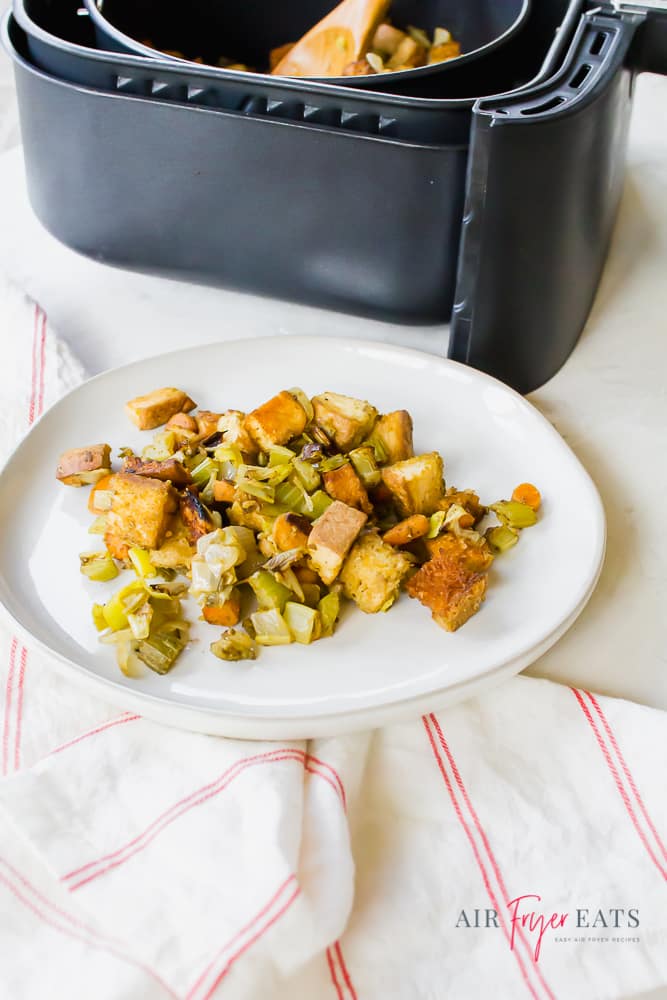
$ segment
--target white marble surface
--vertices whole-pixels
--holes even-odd
[[[667,79],[647,75],[639,80],[630,141],[627,183],[613,245],[594,309],[579,345],[563,369],[531,398],[565,437],[597,482],[607,511],[609,526],[608,556],[598,590],[576,625],[551,651],[531,668],[531,672],[667,709],[667,535],[663,526],[662,505],[667,489]],[[0,150],[2,221],[0,228],[0,268],[39,300],[91,373],[143,356],[191,343],[249,336],[296,333],[354,336],[404,343],[440,354],[446,350],[447,327],[416,329],[368,321],[264,299],[128,273],[81,258],[49,237],[31,214],[26,195],[7,61],[0,56]]]

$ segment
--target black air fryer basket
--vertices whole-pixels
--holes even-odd
[[[568,357],[586,320],[604,262],[622,187],[627,133],[635,75],[642,70],[667,73],[667,3],[600,7],[582,13],[582,0],[539,0],[522,32],[497,51],[432,80],[429,95],[386,94],[304,80],[289,80],[95,50],[91,25],[76,13],[78,4],[39,0],[15,0],[15,16],[4,20],[5,43],[14,61],[29,191],[37,216],[56,237],[80,252],[112,264],[263,293],[400,322],[451,323],[450,356],[492,373],[525,393],[545,382]]]

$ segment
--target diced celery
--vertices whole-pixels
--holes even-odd
[[[270,448],[268,459],[270,467],[281,465],[289,464],[296,454],[293,451],[286,447],[275,445]]]
[[[171,431],[164,430],[155,435],[152,442],[143,449],[141,456],[144,460],[164,461],[171,457],[177,448],[177,443],[175,434]]]
[[[285,506],[291,511],[308,515],[312,509],[313,505],[311,499],[299,482],[290,481],[282,483],[276,487],[275,494],[275,501],[280,504]]]
[[[107,519],[104,515],[100,515],[94,519],[87,532],[91,534],[104,535],[107,528]]]
[[[437,27],[434,29],[433,42],[433,46],[439,46],[448,43],[453,39],[449,30],[441,27]]]
[[[260,482],[244,477],[236,480],[236,484],[239,490],[264,502],[273,503],[275,496],[275,491],[273,487],[266,483]]]
[[[292,591],[277,580],[271,572],[264,570],[258,570],[247,581],[251,587],[257,599],[260,609],[264,610],[275,609],[282,611],[286,603],[292,596]]]
[[[307,462],[295,457],[292,462],[293,467],[296,474],[307,491],[311,492],[315,490],[319,487],[321,481],[321,477],[315,468]]]
[[[338,592],[332,591],[323,597],[318,604],[318,608],[321,618],[322,636],[332,636],[336,623],[340,613],[340,596]]]
[[[92,553],[81,553],[79,557],[80,559],[80,572],[92,581],[99,582],[106,582],[111,580],[118,576],[118,569],[113,559],[108,552],[96,552]]]
[[[217,657],[226,661],[238,661],[246,659],[253,660],[257,658],[258,652],[255,642],[247,634],[236,629],[226,629],[218,640],[210,644],[210,650]]]
[[[310,399],[300,387],[294,387],[288,390],[289,394],[301,405],[306,415],[309,424],[311,422],[314,416],[314,410]]]
[[[376,462],[380,465],[387,462],[388,456],[385,446],[381,439],[376,434],[371,434],[369,438],[361,446],[368,446],[372,448],[375,454]]]
[[[176,632],[159,630],[138,644],[136,651],[137,657],[151,669],[160,674],[166,674],[173,666],[178,656],[187,643],[187,638]]]
[[[446,517],[446,511],[440,510],[431,515],[429,520],[430,522],[430,527],[426,537],[429,539],[435,538],[442,530]]]
[[[312,511],[307,512],[307,515],[310,519],[315,520],[321,516],[333,502],[331,497],[328,496],[324,491],[318,490],[311,496],[312,506]]]
[[[502,553],[513,547],[518,542],[518,532],[506,525],[498,525],[487,530],[486,534],[486,538],[492,548],[498,552]]]
[[[381,478],[381,474],[375,456],[374,449],[369,446],[362,446],[350,452],[349,457],[356,472],[366,489],[371,489],[379,485]]]
[[[92,607],[92,616],[95,627],[98,631],[103,631],[108,628],[108,624],[104,615],[104,611],[103,606],[95,602]]]
[[[428,50],[431,46],[431,42],[428,36],[423,29],[410,25],[407,28],[407,32],[414,41]]]
[[[238,446],[225,444],[216,448],[213,456],[216,461],[221,462],[229,462],[237,466],[243,465],[243,456]]]
[[[289,628],[278,609],[274,609],[256,612],[250,616],[256,635],[257,644],[269,646],[291,644],[293,639]]]
[[[218,465],[209,456],[192,469],[191,474],[194,483],[201,488],[207,485],[212,476],[217,476],[218,470]]]
[[[517,501],[501,501],[494,504],[490,505],[490,509],[494,511],[502,523],[512,528],[523,528],[531,526],[535,524],[537,520],[537,515],[535,511],[526,504],[521,503]]]
[[[305,583],[301,585],[304,597],[304,603],[310,607],[315,608],[317,607],[321,597],[321,588],[316,584]]]
[[[310,644],[313,640],[319,614],[318,610],[305,605],[290,601],[285,605],[284,618],[293,637],[299,644]]]
[[[336,470],[344,465],[348,463],[348,459],[345,455],[337,454],[323,460],[320,464],[320,470],[323,472],[327,472]]]
[[[155,576],[155,569],[150,559],[149,553],[145,550],[135,546],[128,550],[128,556],[137,575],[141,579]]]
[[[128,624],[127,614],[137,610],[145,600],[145,590],[141,581],[135,581],[120,590],[103,606],[103,614],[109,628],[115,631],[126,628]]]

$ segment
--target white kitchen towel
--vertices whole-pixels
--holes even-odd
[[[211,998],[299,1000],[446,1000],[540,998],[567,1000],[611,1000],[667,985],[667,795],[667,731],[665,715],[659,711],[522,676],[458,707],[371,733],[309,742],[247,743],[168,730],[81,693],[4,629],[0,634],[0,859],[0,997],[14,1000]],[[0,288],[0,327],[3,343],[0,415],[3,449],[83,374],[51,329],[43,312],[14,291]]]

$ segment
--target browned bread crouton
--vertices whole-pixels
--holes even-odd
[[[189,472],[178,460],[172,458],[163,461],[143,460],[137,456],[127,456],[124,462],[123,471],[132,473],[137,475],[171,482],[175,485],[185,485],[193,481]]]
[[[216,412],[205,410],[200,410],[195,416],[199,435],[203,438],[205,438],[216,432],[219,419],[222,415]]]
[[[444,493],[443,470],[442,458],[436,451],[401,461],[382,469],[382,480],[391,492],[395,505],[403,518],[419,513],[427,516],[435,512]]]
[[[412,560],[402,552],[385,543],[376,532],[369,532],[361,535],[355,543],[346,559],[340,574],[340,580],[344,586],[344,593],[356,603],[360,609],[366,613],[374,613],[386,610],[392,605],[398,595],[401,582],[413,566]]]
[[[292,438],[302,433],[308,421],[307,414],[299,402],[288,392],[283,390],[270,400],[251,412],[245,420],[245,426],[256,443],[263,451],[268,452],[273,445],[284,445]]]
[[[380,417],[373,430],[374,438],[378,439],[384,448],[387,456],[387,464],[393,464],[410,458],[414,455],[413,440],[413,421],[407,410],[397,410]]]
[[[71,449],[61,453],[56,472],[56,478],[66,485],[78,487],[95,484],[98,480],[107,475],[111,465],[110,455],[111,451],[109,444],[98,444],[87,447]]]
[[[470,570],[476,572],[486,572],[493,561],[494,556],[489,546],[484,539],[479,545],[473,545],[450,533],[445,533],[433,539],[425,539],[425,545],[431,558],[442,556],[460,561]]]
[[[339,573],[348,552],[367,520],[367,515],[339,501],[334,501],[313,525],[308,540],[308,548],[313,566],[326,584],[331,584]]]
[[[349,462],[336,469],[322,473],[322,479],[325,490],[332,499],[339,500],[347,505],[358,509],[369,515],[373,512],[367,492],[353,466]]]
[[[107,527],[109,535],[116,536],[128,545],[135,545],[149,549],[158,548],[162,543],[167,526],[169,515],[176,509],[176,503],[171,486],[159,480],[147,478],[129,473],[120,473],[113,476],[110,486],[113,493],[111,509],[107,516]]]
[[[178,512],[170,517],[164,540],[159,548],[150,550],[150,561],[157,568],[180,570],[190,568],[195,549],[189,540],[186,528]]]
[[[166,387],[135,398],[126,403],[125,408],[128,415],[138,428],[142,430],[152,429],[164,424],[175,414],[181,412],[188,412],[194,408],[196,404],[181,390],[171,387]]]
[[[306,548],[311,530],[311,523],[305,516],[290,512],[286,512],[278,516],[274,522],[272,534],[277,547],[281,552],[296,548]]]
[[[314,420],[341,452],[347,452],[359,445],[369,435],[377,416],[377,410],[366,401],[332,392],[326,392],[312,398]]]
[[[470,568],[465,559],[453,552],[442,552],[424,564],[409,581],[406,588],[409,595],[419,600],[432,611],[432,617],[443,628],[448,631],[455,631],[478,611],[485,596],[487,585],[487,574]]]
[[[242,411],[234,410],[227,410],[218,418],[217,429],[222,435],[222,441],[224,445],[233,445],[239,448],[243,455],[253,459],[257,454],[257,445],[245,426],[246,416]]]
[[[182,493],[179,499],[180,514],[186,529],[187,537],[192,544],[196,543],[199,538],[214,530],[214,525],[199,497],[196,488],[187,487]]]
[[[430,526],[430,522],[428,518],[420,514],[415,514],[393,526],[384,533],[383,537],[383,541],[392,546],[401,546],[406,545],[424,536],[428,533]]]

